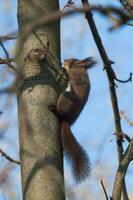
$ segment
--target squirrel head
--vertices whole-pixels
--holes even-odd
[[[91,57],[87,57],[87,58],[81,60],[73,58],[67,59],[64,60],[64,67],[67,71],[71,69],[78,68],[85,68],[86,70],[94,66],[95,63],[96,65],[96,61]]]

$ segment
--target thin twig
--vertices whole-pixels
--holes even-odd
[[[61,11],[64,12],[65,8],[74,8],[75,4],[75,1],[73,0],[68,0],[67,2],[63,7]]]
[[[1,168],[0,173],[0,185],[5,182],[6,184],[6,182],[9,177],[10,170],[14,167],[13,166],[11,163],[9,163],[5,165]]]
[[[5,64],[10,68],[17,73],[17,69],[10,63],[13,62],[13,58],[5,59],[0,58],[0,64]]]
[[[132,14],[133,12],[133,6],[129,4],[131,3],[128,2],[128,0],[119,0],[122,5],[126,11],[130,14]]]
[[[117,81],[123,83],[131,82],[132,80],[132,73],[130,73],[129,78],[126,80],[121,80],[117,78],[114,79]]]
[[[17,84],[15,88],[15,86],[16,85],[8,87],[1,89],[0,90],[0,95],[5,94],[12,95],[10,94],[15,94],[17,91]]]
[[[2,48],[5,54],[6,54],[6,58],[8,59],[9,58],[9,54],[7,50],[6,49],[6,48],[0,39],[0,45]]]
[[[106,198],[106,200],[109,200],[105,187],[103,181],[101,179],[101,184]]]
[[[53,59],[55,61],[56,65],[62,66],[62,64],[51,52],[49,48],[50,44],[45,45],[41,39],[35,31],[33,31],[33,33],[37,39],[43,47],[45,50],[46,48],[46,52],[50,54],[50,55]],[[48,46],[47,47],[47,45],[48,45]]]
[[[99,12],[105,16],[108,16],[113,13],[117,15],[119,19],[119,26],[126,23],[128,21],[133,19],[133,18],[132,14],[131,16],[126,15],[121,9],[114,7],[109,6],[102,8],[98,6],[94,5],[91,6],[91,7],[86,4],[84,7],[85,8],[76,8],[66,11],[68,12],[57,11],[50,13],[46,15],[44,15],[44,12],[38,19],[31,22],[31,20],[30,19],[30,24],[28,21],[27,24],[26,29],[24,30],[22,35],[21,36],[18,49],[18,57],[21,52],[21,48],[28,36],[32,31],[34,31],[41,26],[45,24],[51,23],[61,18],[62,17],[66,17],[70,15],[73,15],[79,13],[83,13],[91,10]]]
[[[131,139],[127,134],[123,133],[123,137],[129,142],[131,142]]]
[[[110,21],[113,21],[116,25],[117,23],[116,28],[119,24],[119,20],[117,19],[112,15],[111,14],[109,18],[112,20]],[[133,24],[128,22],[125,22],[125,25],[132,26],[133,26]]]
[[[3,156],[9,161],[16,164],[20,165],[20,161],[15,160],[8,155],[1,149],[0,150],[0,154]]]
[[[123,117],[128,124],[129,126],[133,126],[133,122],[126,113],[122,110],[120,112],[121,117]]]
[[[10,40],[14,40],[18,38],[18,37],[16,32],[11,32],[13,33],[6,34],[8,35],[0,36],[0,40],[4,42],[5,41]]]

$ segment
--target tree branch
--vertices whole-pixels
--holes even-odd
[[[127,169],[129,165],[133,158],[133,139],[132,139],[126,151],[123,156],[123,158],[120,163],[116,174],[114,185],[113,192],[112,196],[113,200],[120,200],[121,198],[121,193],[123,189],[124,180]]]
[[[133,14],[133,5],[130,5],[132,4],[128,1],[130,0],[119,0],[119,1],[127,12],[130,14]]]
[[[9,54],[6,48],[0,39],[0,45],[6,55],[7,60],[9,58]]]
[[[5,41],[9,40],[13,40],[17,39],[18,36],[17,36],[16,32],[11,32],[13,33],[6,34],[8,35],[0,36],[0,40],[4,42]]]
[[[110,94],[111,98],[112,105],[114,116],[115,126],[116,140],[117,144],[118,156],[119,163],[120,163],[122,159],[123,150],[123,146],[122,144],[123,140],[122,127],[121,129],[120,115],[118,105],[117,96],[115,88],[115,84],[114,79],[116,79],[116,77],[115,73],[112,68],[112,66],[113,62],[109,59],[105,49],[103,45],[102,41],[98,32],[95,22],[93,18],[93,15],[91,11],[87,11],[86,13],[85,11],[85,15],[89,25],[95,42],[99,51],[102,60],[104,65],[104,69],[105,69],[107,74],[109,85]],[[87,5],[90,6],[87,0],[81,0],[83,5],[83,7]],[[125,180],[124,183],[124,189],[126,190]],[[115,199],[113,200],[117,200],[119,199]]]
[[[85,0],[84,7],[82,8],[76,8],[69,10],[65,12],[59,11],[55,11],[51,14],[52,13],[44,15],[44,13],[35,20],[31,20],[29,24],[27,22],[27,25],[23,32],[23,34],[21,36],[18,49],[18,57],[21,50],[21,46],[25,41],[29,34],[33,31],[34,31],[42,25],[50,23],[55,21],[61,18],[62,17],[66,17],[70,15],[73,15],[78,13],[82,13],[93,10],[94,11],[96,11],[104,15],[105,16],[109,16],[113,13],[117,15],[119,19],[119,26],[127,22],[128,21],[133,19],[133,15],[129,16],[125,14],[127,13],[122,12],[122,10],[118,8],[114,7],[107,6],[107,7],[102,8],[98,6],[94,5],[90,6],[89,7]]]
[[[14,60],[13,58],[4,59],[0,58],[0,64],[5,64],[10,68],[17,73],[18,73],[16,68],[10,63],[15,61]]]
[[[101,179],[101,184],[106,198],[106,200],[109,200],[105,187],[103,181]]]
[[[9,161],[16,164],[20,165],[20,161],[15,160],[8,155],[1,149],[0,150],[0,154],[3,156]]]

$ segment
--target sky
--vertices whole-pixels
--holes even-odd
[[[84,147],[86,149],[92,163],[92,174],[89,180],[82,185],[83,188],[85,184],[92,185],[98,185],[94,192],[98,192],[101,190],[100,179],[102,179],[108,182],[112,185],[117,165],[117,154],[114,132],[114,125],[112,108],[110,98],[108,83],[105,71],[103,71],[103,65],[89,28],[84,16],[82,14],[66,18],[61,21],[61,55],[62,63],[64,59],[72,57],[81,59],[92,55],[96,60],[98,62],[96,67],[92,69],[88,72],[91,83],[91,90],[89,99],[84,109],[79,118],[73,126],[72,129],[77,139]],[[118,78],[123,80],[128,79],[129,73],[133,71],[132,64],[133,50],[132,35],[133,27],[126,26],[114,31],[110,32],[109,29],[111,22],[97,13],[95,13],[94,18],[105,48],[110,59],[114,61],[113,69],[114,69]],[[1,23],[0,35],[4,35],[10,32],[17,31],[17,20],[16,16],[17,10],[17,0],[1,0],[0,13],[0,25]],[[7,130],[6,136],[8,139],[6,143],[2,142],[1,147],[6,149],[13,157],[18,158],[18,138],[17,115],[17,102],[15,96],[13,99],[13,107],[6,112],[1,120],[6,120],[10,114],[14,120],[11,125],[9,130]],[[119,108],[125,112],[133,122],[133,109],[132,105],[133,97],[133,83],[129,83],[125,84],[117,83],[118,87],[117,90]],[[19,183],[15,187],[15,191],[17,194],[16,199],[21,199],[20,184],[19,167],[16,167],[12,176],[13,178],[16,171],[18,174],[16,178]],[[127,133],[131,138],[133,134],[133,127],[130,127],[124,119],[121,119],[123,131]],[[117,1],[105,0],[93,0],[90,2],[103,5],[115,5],[120,6]],[[129,177],[133,176],[133,165],[131,163],[127,177],[127,184],[130,191],[133,184],[133,180]],[[15,46],[15,41],[5,42],[6,47],[10,51],[11,55]],[[106,177],[103,172],[102,177],[98,177],[98,170],[104,162],[106,169]],[[0,82],[2,83],[2,87],[7,85],[12,81],[12,77],[7,77],[7,81],[3,83],[3,79],[0,75]],[[71,176],[69,169],[65,162],[66,180],[68,181]],[[67,1],[64,0],[60,0],[60,6],[63,7]],[[3,97],[0,97],[3,106],[7,96]],[[78,186],[76,186],[71,179],[70,183],[78,190]],[[80,6],[80,1],[76,0],[76,5]],[[3,56],[2,50],[0,48],[0,57]],[[2,73],[5,69],[2,66],[0,69]],[[15,148],[10,149],[11,145]],[[2,193],[0,189],[0,198]],[[126,147],[126,143],[123,145]]]

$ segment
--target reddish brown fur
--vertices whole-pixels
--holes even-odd
[[[88,98],[90,89],[90,84],[87,72],[87,68],[90,68],[95,62],[90,58],[88,58],[83,60],[79,60],[73,59],[65,60],[64,65],[65,68],[67,72],[69,79],[70,90],[68,91],[63,92],[59,97],[56,108],[56,113],[60,119],[61,121],[61,131],[63,142],[64,150],[66,155],[71,163],[73,175],[77,182],[83,180],[89,175],[90,171],[90,164],[89,159],[85,151],[82,146],[78,143],[76,139],[73,135],[71,131],[70,126],[77,119],[81,112]]]
[[[64,152],[66,156],[66,157],[70,163],[72,167],[72,173],[76,181],[79,182],[83,180],[87,177],[88,177],[90,170],[90,164],[89,159],[85,151],[81,145],[78,142],[71,131],[70,126],[67,121],[62,121],[61,126],[61,130],[63,142]]]

